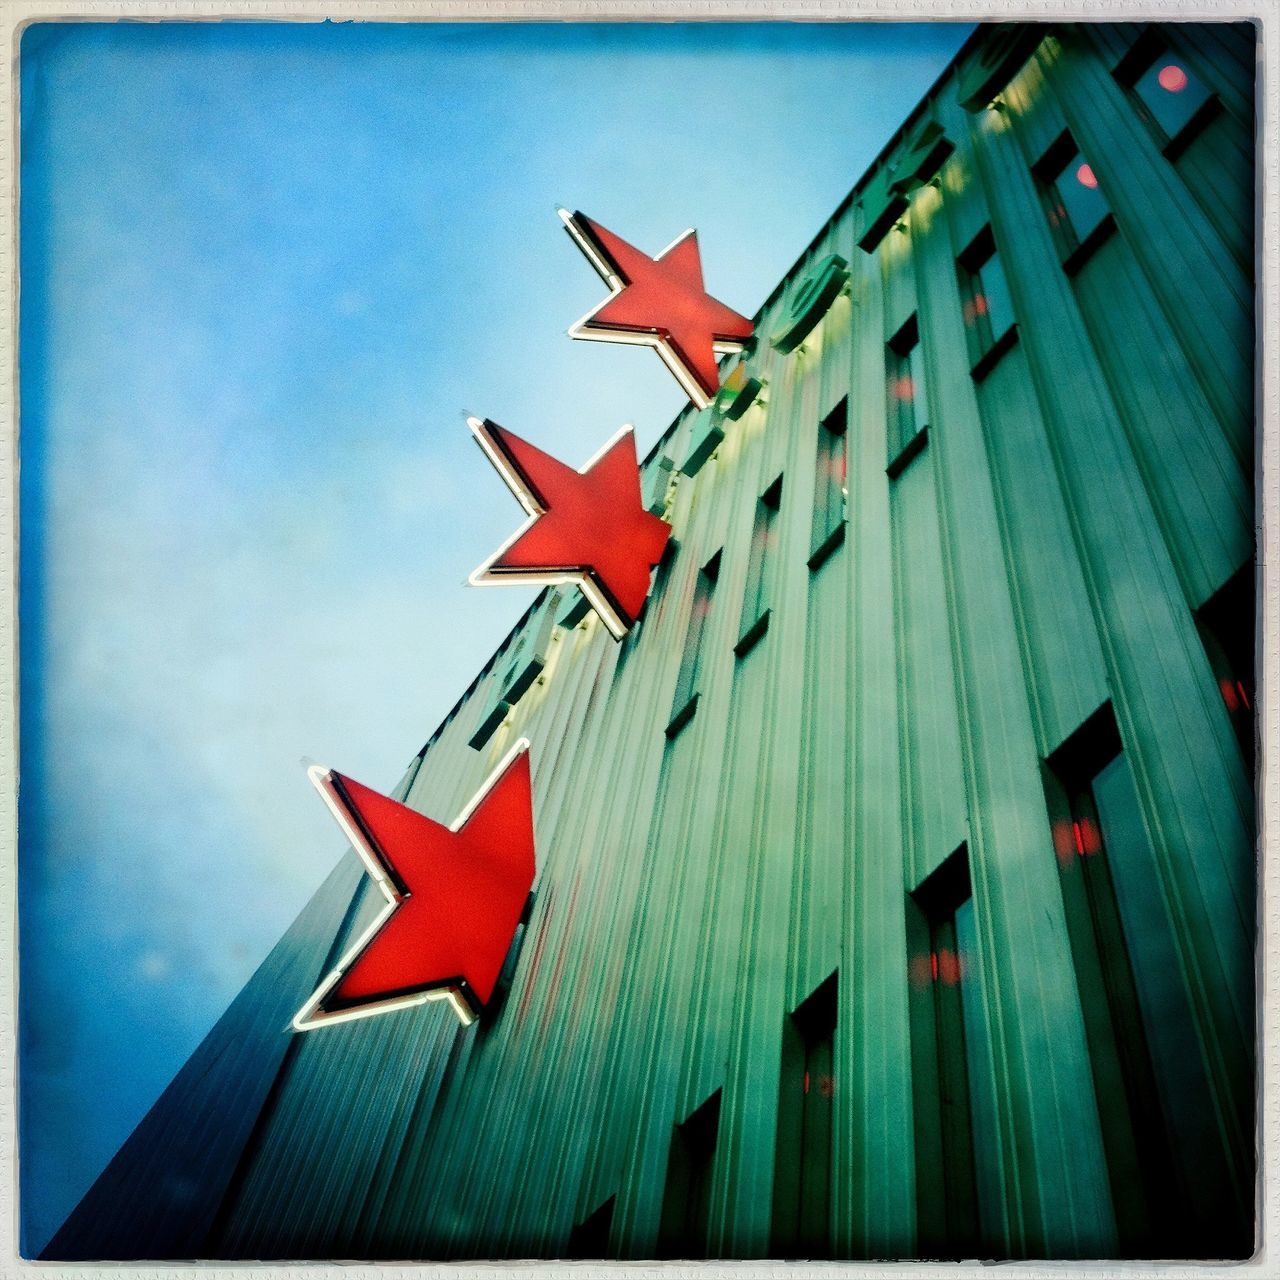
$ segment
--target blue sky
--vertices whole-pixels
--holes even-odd
[[[684,403],[676,384],[652,351],[570,342],[564,329],[601,299],[601,283],[561,228],[555,206],[577,207],[652,254],[695,225],[709,291],[751,315],[963,41],[970,28],[946,24],[688,25],[67,24],[29,27],[21,45],[20,1119],[24,1246],[40,1248],[342,854],[343,843],[298,766],[305,754],[387,790],[537,590],[470,590],[465,578],[519,523],[522,513],[472,441],[463,414],[491,416],[577,466],[626,420],[644,453]]]

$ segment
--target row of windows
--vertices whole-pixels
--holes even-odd
[[[1065,270],[1073,275],[1116,227],[1094,171],[1068,132],[1064,132],[1031,169]],[[971,373],[975,379],[983,379],[1018,338],[1015,314],[1007,279],[988,223],[956,259]],[[1118,80],[1134,93],[1152,127],[1159,130],[1163,145],[1181,142],[1214,114],[1216,99],[1152,34],[1141,38],[1115,71]],[[927,373],[917,315],[913,313],[886,344],[888,476],[895,480],[928,443]],[[822,422],[818,434],[809,565],[814,571],[843,543],[846,528],[848,399],[841,401]],[[783,484],[779,476],[759,499],[754,523],[740,636],[734,650],[742,658],[768,630],[770,611],[770,570]],[[720,552],[701,569],[667,733],[672,738],[696,711],[705,624],[719,574]],[[669,559],[658,571],[661,578],[670,567]]]
[[[1241,621],[1252,608],[1253,580],[1244,569],[1196,618],[1225,704],[1251,767],[1254,729],[1252,702],[1252,628]],[[895,480],[928,441],[926,377],[917,320],[914,313],[887,344],[888,476]],[[846,527],[848,406],[846,396],[822,421],[817,432],[809,568],[815,572],[844,541]],[[769,628],[778,519],[784,480],[779,474],[757,501],[742,609],[740,636],[733,650],[743,658]],[[998,354],[1014,329],[1007,291],[988,232],[976,240],[971,256],[961,258],[961,269],[973,281],[966,311],[980,321],[977,343],[987,345],[983,355]],[[695,713],[701,680],[705,630],[719,576],[722,551],[717,551],[699,572],[666,737],[673,738]],[[670,555],[659,568],[653,592],[661,590],[671,563]]]
[[[1069,131],[1065,131],[1031,168],[1064,269],[1073,276],[1115,228],[1114,217],[1091,164],[1084,158]],[[1142,114],[1167,156],[1174,159],[1220,109],[1217,99],[1183,62],[1172,55],[1153,34],[1139,40],[1114,74],[1133,93]],[[971,370],[976,380],[984,376],[1016,339],[1015,317],[1007,280],[988,223],[957,260]],[[909,449],[926,424],[919,418],[923,404],[923,366],[916,319],[913,315],[889,343],[890,459],[896,459]]]
[[[815,464],[815,482],[809,566],[815,572],[843,542],[846,517],[847,483],[847,399],[842,399],[819,427]],[[742,606],[740,633],[733,652],[741,660],[767,632],[772,611],[779,513],[783,494],[783,478],[781,474],[763,491],[756,504]],[[672,739],[696,712],[703,663],[705,630],[719,578],[722,551],[717,551],[699,571],[666,736]]]
[[[1191,1208],[1205,1190],[1188,1186],[1173,1156],[1173,1129],[1179,1121],[1197,1123],[1205,1086],[1190,1063],[1196,1033],[1171,928],[1157,892],[1157,868],[1110,703],[1106,703],[1041,764],[1046,803],[1122,1255],[1200,1257],[1213,1243],[1195,1234],[1212,1221]],[[979,948],[967,846],[962,844],[906,896],[905,942],[910,1024],[919,1254],[944,1258],[982,1256],[998,1243],[999,1141],[986,1083],[993,1079],[980,983]],[[770,1257],[832,1257],[833,1140],[838,1073],[836,1068],[837,974],[833,973],[783,1021]],[[707,1257],[709,1195],[717,1146],[721,1093],[717,1090],[673,1131],[660,1229],[659,1258]],[[608,1257],[613,1197],[573,1230],[568,1257]]]

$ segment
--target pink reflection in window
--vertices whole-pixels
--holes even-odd
[[[1060,864],[1064,867],[1069,866],[1076,849],[1074,838],[1074,824],[1066,819],[1060,818],[1052,822],[1052,834],[1055,853]]]
[[[1098,183],[1095,175],[1088,163],[1083,163],[1076,169],[1076,177],[1080,184],[1089,189],[1097,189]]]
[[[1236,712],[1240,705],[1235,686],[1230,679],[1225,678],[1220,681],[1220,690],[1225,704],[1229,712]]]
[[[1077,854],[1082,857],[1092,856],[1100,851],[1102,846],[1099,832],[1094,823],[1086,817],[1072,823]]]
[[[1251,705],[1243,683],[1238,680],[1233,681],[1229,678],[1224,677],[1219,683],[1220,690],[1225,704],[1229,712],[1234,713],[1242,709],[1251,711]]]
[[[913,382],[910,376],[904,375],[891,379],[891,393],[895,399],[906,402],[913,400],[914,396]]]
[[[955,953],[946,948],[931,952],[930,959],[932,981],[951,986],[959,985],[961,977],[961,964],[960,957]]]
[[[1165,90],[1171,93],[1181,92],[1188,85],[1188,78],[1186,73],[1180,66],[1171,63],[1161,68],[1157,77],[1159,85]]]

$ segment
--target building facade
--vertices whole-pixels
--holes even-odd
[[[545,589],[408,769],[395,795],[448,822],[519,736],[531,740],[539,876],[496,1009],[466,1030],[439,1004],[297,1035],[288,1020],[383,902],[348,854],[53,1240],[46,1258],[1244,1257],[1254,1250],[1253,213],[1254,30],[1250,26],[981,27],[755,316],[755,343],[725,363],[725,388],[710,409],[682,413],[643,464],[644,500],[674,531],[638,626],[617,644],[571,588]]]

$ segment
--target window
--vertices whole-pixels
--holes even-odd
[[[1148,30],[1114,70],[1117,80],[1131,92],[1137,103],[1139,112],[1151,130],[1159,146],[1170,159],[1175,159],[1214,116],[1220,105],[1218,100],[1181,58],[1174,56],[1156,33]]]
[[[782,492],[782,478],[780,474],[760,497],[756,509],[744,596],[742,616],[743,630],[734,650],[742,658],[766,632],[770,616],[771,572],[775,559],[774,546],[777,536],[777,518]]]
[[[509,948],[489,1001],[480,1016],[481,1028],[486,1029],[492,1026],[502,1011],[510,994],[523,947],[528,931],[536,896],[536,889],[529,893],[516,926]]]
[[[1229,714],[1250,773],[1254,770],[1255,736],[1254,697],[1255,603],[1254,565],[1250,562],[1240,570],[1202,606],[1196,615],[1197,625],[1223,701]]]
[[[958,263],[964,320],[968,342],[972,375],[976,380],[984,377],[1016,339],[1016,328],[1013,307],[1004,271],[997,254],[989,223],[960,256]]]
[[[837,974],[833,973],[784,1021],[780,1082],[771,1252],[777,1257],[822,1258],[831,1256],[832,1144],[836,1084],[834,1038],[837,1016]]]
[[[646,464],[642,478],[645,509],[652,514],[663,517],[667,508],[667,499],[674,469],[674,462],[668,454],[663,453],[651,465]]]
[[[652,601],[656,598],[660,600],[666,588],[679,550],[679,541],[673,536],[669,536],[658,563],[651,571],[651,586],[632,627],[625,640],[619,656],[619,665],[623,662],[628,654],[635,646]]]
[[[847,493],[847,418],[848,402],[845,396],[819,425],[816,454],[811,550],[808,563],[810,568],[816,570],[844,540]]]
[[[708,1256],[709,1200],[720,1113],[721,1091],[717,1090],[685,1120],[675,1127],[669,1156],[659,1235],[659,1256],[666,1258],[700,1259]]]
[[[969,1065],[973,1023],[980,1002],[973,988],[976,981],[976,937],[966,845],[962,845],[910,894],[907,912],[917,1171],[919,1250],[924,1256],[970,1257],[979,1245],[979,1212]]]
[[[1172,1247],[1183,1236],[1179,1224],[1185,1210],[1164,1125],[1146,1015],[1169,1021],[1167,1032],[1176,1039],[1184,1029],[1179,1012],[1178,966],[1169,941],[1138,802],[1110,705],[1106,703],[1045,762],[1045,787],[1067,923],[1122,1250],[1129,1255],[1197,1256]],[[1184,1057],[1195,1054],[1193,1034],[1175,1052]]]
[[[888,440],[887,446],[888,462],[887,471],[891,479],[896,478],[922,449],[927,441],[927,405],[923,350],[919,338],[917,317],[914,313],[889,342],[887,349]]]
[[[708,615],[711,607],[720,567],[721,552],[717,551],[698,573],[689,623],[672,706],[672,717],[665,732],[668,739],[673,739],[696,711],[704,634]]]
[[[616,1196],[611,1196],[586,1218],[573,1226],[563,1257],[571,1259],[603,1259],[611,1257],[610,1246],[610,1236]]]
[[[1084,159],[1069,132],[1064,132],[1032,169],[1064,267],[1068,274],[1075,274],[1096,249],[1115,229],[1114,218],[1091,165]]]

